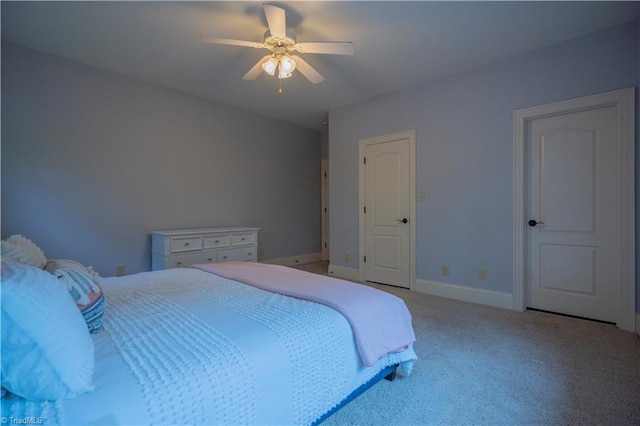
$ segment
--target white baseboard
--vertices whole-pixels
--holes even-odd
[[[322,261],[322,255],[321,251],[316,253],[313,253],[295,256],[283,258],[265,260],[261,260],[262,263],[275,264],[286,266],[292,266]]]
[[[415,290],[419,292],[442,297],[468,302],[480,304],[507,309],[513,309],[513,295],[509,293],[495,291],[475,288],[439,282],[423,280],[417,279],[415,286]]]
[[[359,269],[339,266],[334,265],[330,264],[328,270],[329,276],[332,276],[338,278],[359,282],[360,278]]]
[[[419,292],[452,299],[507,309],[513,309],[513,295],[510,293],[500,292],[431,281],[417,279],[413,290]],[[328,269],[330,276],[360,282],[359,269],[340,266],[330,264]]]

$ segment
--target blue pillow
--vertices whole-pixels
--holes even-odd
[[[7,261],[3,259],[1,265],[2,319],[1,336],[1,386],[13,394],[32,400],[55,400],[73,397],[93,389],[92,378],[94,367],[94,346],[83,317],[64,285],[55,277],[47,272],[32,266]]]

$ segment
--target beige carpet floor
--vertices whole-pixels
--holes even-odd
[[[431,296],[393,287],[371,284],[404,299],[412,314],[417,339],[415,348],[419,358],[410,377],[380,382],[325,421],[324,425],[406,425],[411,424],[464,425],[640,425],[640,338],[633,333],[621,331],[612,325],[532,311],[517,312]],[[322,273],[324,266],[320,264],[302,268]]]

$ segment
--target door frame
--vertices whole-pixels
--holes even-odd
[[[365,184],[366,180],[364,159],[367,146],[404,139],[409,139],[409,178],[410,182],[409,195],[409,231],[410,245],[409,249],[410,263],[409,269],[410,277],[409,290],[415,290],[416,274],[416,130],[414,129],[359,140],[359,232],[359,280],[363,282],[364,266],[364,259],[366,236],[365,224],[366,218],[364,213],[365,199]]]
[[[635,87],[623,89],[516,110],[513,114],[514,136],[513,166],[514,178],[513,194],[514,198],[513,221],[513,309],[519,311],[526,310],[526,230],[525,217],[527,198],[526,189],[526,153],[525,146],[527,122],[535,119],[606,106],[614,106],[617,110],[617,130],[620,137],[619,151],[617,156],[620,167],[621,177],[619,184],[620,194],[620,254],[621,282],[617,326],[621,329],[635,332],[635,236]]]
[[[329,261],[329,231],[330,227],[329,218],[329,198],[328,194],[329,188],[329,160],[324,158],[321,162],[321,231],[322,235],[321,242],[321,253],[323,261]]]

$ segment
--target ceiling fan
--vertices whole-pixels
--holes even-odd
[[[298,43],[294,34],[286,29],[286,17],[284,9],[271,5],[263,4],[265,14],[269,29],[264,33],[264,42],[256,42],[223,38],[201,36],[199,40],[209,43],[266,49],[272,52],[258,61],[243,77],[244,80],[252,80],[257,78],[263,71],[270,75],[276,75],[280,79],[291,77],[293,71],[297,69],[301,74],[314,84],[322,82],[325,78],[307,62],[295,53],[304,53],[354,55],[353,42],[310,42]],[[281,86],[278,93],[282,93]]]

